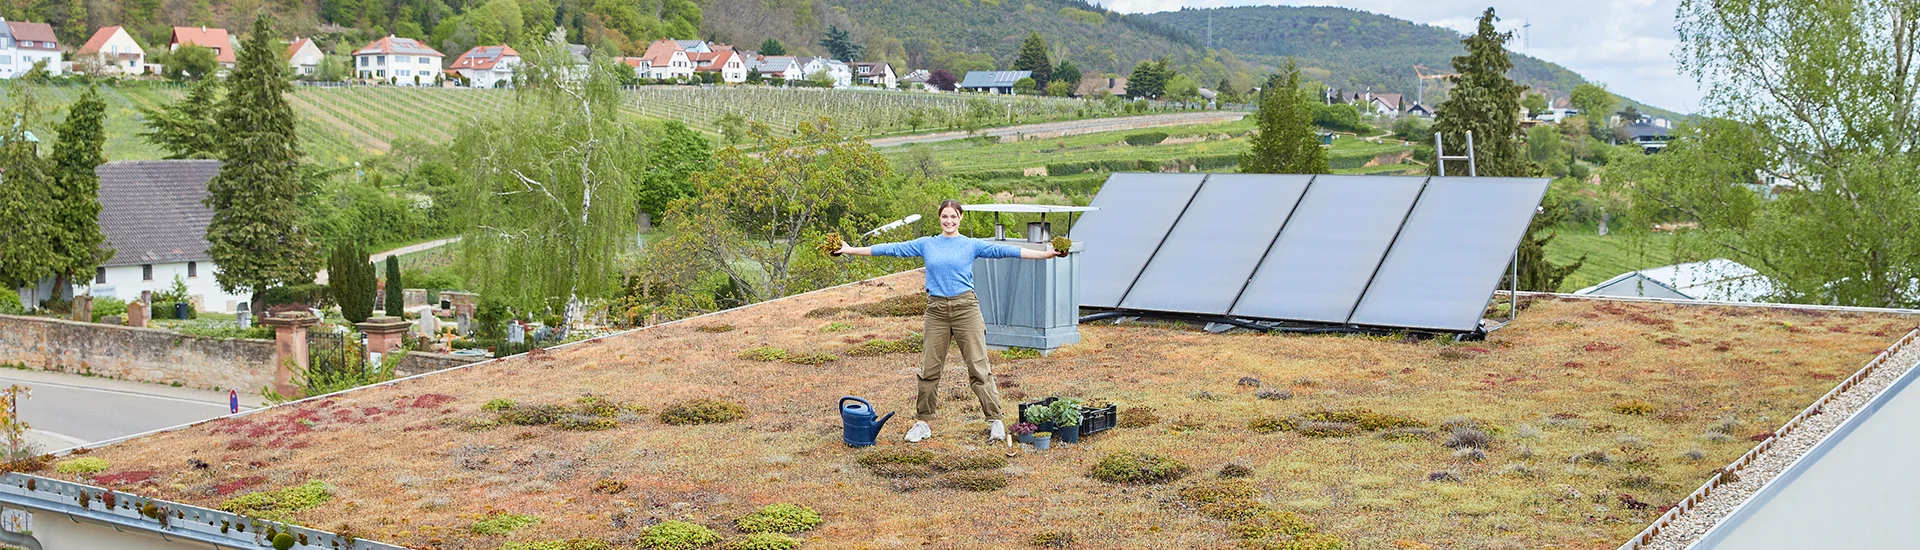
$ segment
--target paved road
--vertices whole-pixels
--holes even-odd
[[[999,137],[1040,134],[1050,137],[1137,129],[1153,127],[1221,123],[1240,120],[1251,113],[1238,111],[1201,111],[1093,119],[1020,125],[985,129],[982,134]],[[927,143],[969,138],[969,133],[956,131],[917,135],[871,139],[867,142],[876,148],[916,143]]]
[[[0,386],[18,384],[31,388],[31,397],[20,403],[20,415],[30,426],[29,439],[49,452],[222,416],[230,412],[226,393],[107,379],[44,371],[0,370]],[[242,411],[265,405],[258,395],[240,392]]]
[[[461,237],[452,237],[398,248],[370,255],[368,262],[373,263],[383,262],[388,256],[403,255],[428,250],[460,241]],[[316,284],[326,284],[328,280],[327,270],[322,269],[316,273]]]

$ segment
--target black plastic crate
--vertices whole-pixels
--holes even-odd
[[[1080,425],[1080,436],[1086,436],[1114,428],[1117,423],[1117,405],[1110,404],[1102,408],[1081,407],[1082,421]],[[1038,407],[1049,406],[1056,401],[1057,397],[1048,397],[1036,402],[1018,404],[1020,422],[1025,420],[1025,411],[1030,407]],[[1041,431],[1053,431],[1054,426],[1048,425],[1041,425]]]

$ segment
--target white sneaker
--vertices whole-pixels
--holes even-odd
[[[905,436],[905,440],[909,442],[919,442],[932,436],[930,428],[926,422],[922,421],[917,421],[910,429]]]
[[[1007,436],[1004,424],[1001,420],[991,420],[989,426],[990,430],[989,441],[991,442],[1004,440]]]

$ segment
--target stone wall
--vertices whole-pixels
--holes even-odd
[[[119,379],[202,388],[233,389],[251,393],[274,382],[274,342],[267,340],[194,337],[160,329],[126,327],[37,317],[0,315],[0,364],[19,364],[32,368],[104,376]]]
[[[160,384],[178,384],[190,387],[256,392],[274,383],[274,341],[266,340],[197,337],[160,329],[127,327],[36,317],[0,315],[0,364],[18,364],[33,368]],[[437,371],[482,360],[478,358],[411,351],[396,367],[396,378]]]

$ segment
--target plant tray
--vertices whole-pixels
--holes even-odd
[[[1114,428],[1117,423],[1117,405],[1110,404],[1103,408],[1095,408],[1081,407],[1082,421],[1080,425],[1080,436],[1084,437]],[[1025,411],[1030,407],[1040,407],[1049,406],[1056,401],[1057,397],[1048,397],[1036,402],[1019,404],[1019,418],[1025,420]],[[1048,427],[1043,426],[1041,431],[1051,431]]]

